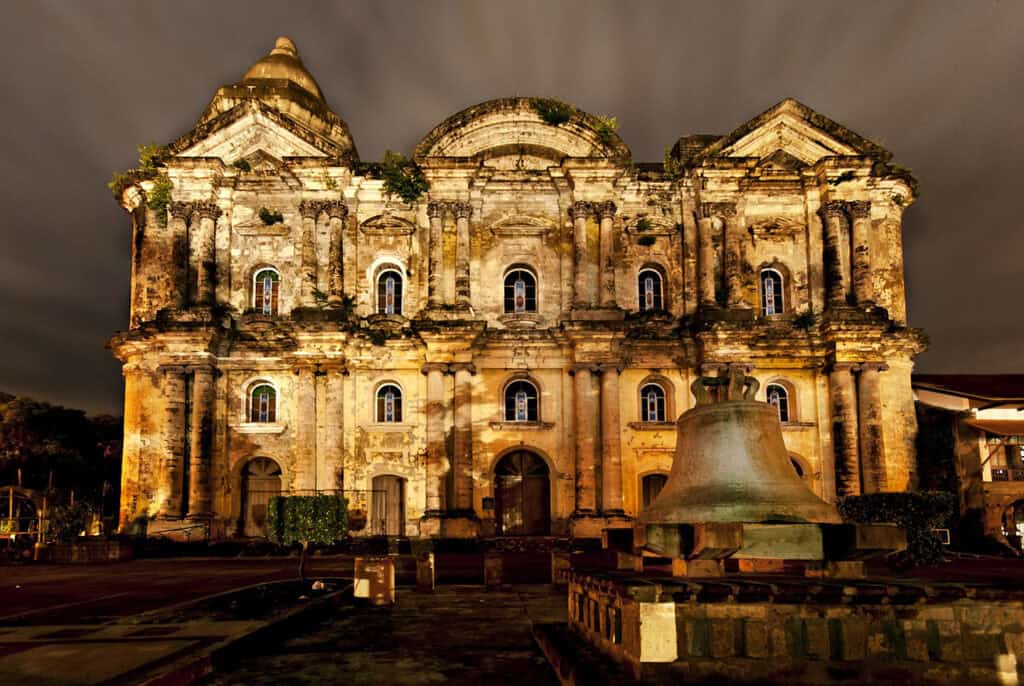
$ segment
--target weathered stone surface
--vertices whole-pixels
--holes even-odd
[[[261,535],[260,502],[253,492],[345,491],[362,534],[465,536],[517,533],[593,535],[642,511],[645,480],[668,472],[676,436],[672,420],[692,404],[688,384],[707,369],[740,363],[790,394],[784,444],[810,489],[829,500],[858,473],[893,491],[913,487],[915,417],[909,372],[924,340],[905,324],[901,214],[916,197],[913,182],[889,165],[889,152],[792,100],[786,99],[728,135],[685,138],[669,165],[634,165],[628,145],[591,115],[576,110],[562,126],[544,122],[530,98],[506,98],[476,105],[448,119],[426,135],[413,156],[431,187],[411,203],[390,191],[374,166],[361,163],[346,124],[332,111],[289,41],[273,59],[289,61],[286,69],[264,65],[218,91],[193,130],[171,144],[163,172],[172,184],[168,218],[144,203],[155,184],[147,180],[124,191],[133,234],[130,326],[110,342],[126,373],[122,527],[160,515],[183,525],[208,526],[213,536]],[[498,479],[520,449],[536,456],[538,482],[521,523]],[[533,384],[537,410],[524,421],[511,421],[505,391],[517,379]],[[274,418],[253,420],[251,390],[264,382],[275,390]],[[389,384],[401,391],[401,419],[380,421],[378,392]],[[781,298],[768,308],[759,275],[768,268],[781,276]],[[854,410],[858,368],[874,364],[862,397],[872,402],[862,419]],[[532,274],[535,291],[516,312],[514,271]],[[839,404],[829,399],[829,377],[837,365],[847,371]],[[161,370],[169,366],[192,370],[166,388]],[[253,474],[256,458],[271,459],[277,473]],[[663,398],[647,404],[640,392],[653,383]],[[646,292],[642,272],[661,288]]]

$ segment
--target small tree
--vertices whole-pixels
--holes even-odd
[[[310,544],[328,545],[342,539],[347,534],[347,502],[345,498],[335,495],[313,495],[309,496],[276,496],[269,501],[268,525],[271,538],[283,545],[291,545],[299,542],[302,546],[299,567],[299,576],[301,581],[305,582],[305,567]]]

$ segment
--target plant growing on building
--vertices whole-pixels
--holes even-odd
[[[545,123],[552,126],[557,126],[565,123],[569,121],[576,109],[573,106],[557,98],[531,98],[531,105]]]
[[[280,212],[275,210],[273,211],[265,207],[261,207],[258,213],[259,217],[264,224],[268,226],[283,222],[283,216]]]
[[[807,331],[814,327],[817,322],[817,318],[811,310],[807,310],[793,319],[793,327]]]
[[[671,178],[675,179],[679,178],[683,175],[684,169],[682,164],[672,153],[672,147],[666,147],[664,156],[663,169],[664,173]]]
[[[609,145],[614,141],[617,131],[617,119],[613,116],[600,115],[596,117],[597,121],[595,128],[595,132],[600,142],[604,145]]]
[[[388,150],[385,154],[381,169],[381,174],[384,180],[384,188],[387,193],[401,198],[403,202],[410,203],[417,201],[429,188],[429,183],[426,179],[420,166],[413,160],[408,159],[401,154]]]
[[[649,218],[645,217],[640,217],[635,223],[635,227],[636,231],[641,232],[645,232],[653,229],[653,224]]]
[[[343,539],[347,533],[347,501],[343,496],[318,494],[310,496],[275,496],[269,501],[268,528],[272,539],[283,545],[301,544],[301,552],[299,565],[299,577],[302,582],[306,581],[305,571],[308,552],[311,545],[328,545]]]
[[[167,222],[166,210],[171,200],[172,183],[169,178],[160,171],[169,154],[167,147],[152,143],[137,145],[139,163],[138,167],[114,174],[108,185],[116,201],[120,202],[124,192],[127,188],[142,181],[154,181],[153,187],[146,195],[146,206],[155,213],[159,224],[165,227]]]

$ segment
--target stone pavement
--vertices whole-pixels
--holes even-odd
[[[203,683],[210,686],[342,683],[353,686],[386,684],[398,686],[431,684],[543,686],[559,683],[533,639],[532,625],[567,620],[567,605],[564,593],[553,594],[549,585],[512,586],[500,591],[488,591],[479,586],[442,586],[433,594],[400,587],[394,607],[342,606],[336,617],[312,627],[308,633],[282,642],[276,651],[244,658]]]

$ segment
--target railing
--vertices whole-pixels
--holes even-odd
[[[992,481],[1024,481],[1024,469],[996,468],[991,469]]]

